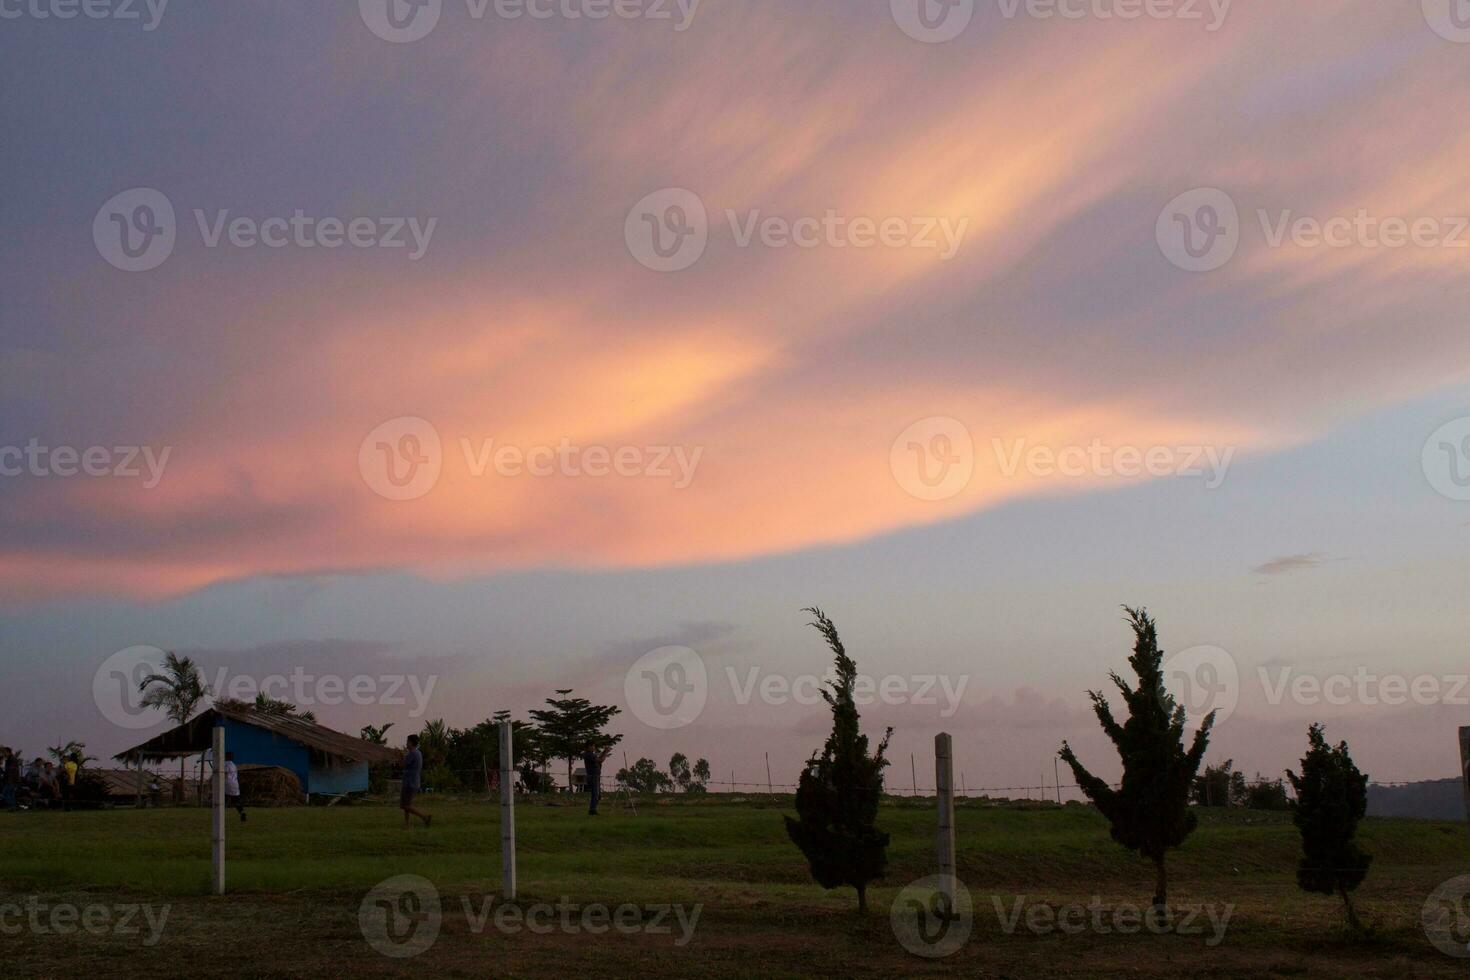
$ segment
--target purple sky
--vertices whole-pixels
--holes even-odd
[[[187,5],[175,0],[133,20],[47,17],[48,5],[0,6],[1,147],[0,342],[0,738],[31,752],[66,737],[109,755],[147,733],[118,726],[92,687],[109,656],[140,644],[191,653],[212,679],[374,678],[371,704],[308,693],[326,724],[477,722],[501,707],[523,714],[560,686],[617,704],[630,756],[706,755],[719,778],[791,780],[824,731],[823,708],[778,694],[830,664],[800,607],[818,603],[834,617],[860,667],[894,695],[864,710],[867,727],[894,725],[895,785],[907,786],[911,751],[923,782],[933,733],[951,730],[968,787],[1037,784],[1063,737],[1107,770],[1086,698],[1129,653],[1120,603],[1148,605],[1200,708],[1230,706],[1210,756],[1274,775],[1300,757],[1309,721],[1324,720],[1378,780],[1454,775],[1457,726],[1470,724],[1466,547],[1470,532],[1470,184],[1465,176],[1470,40],[1435,4],[1198,4],[1203,17],[1099,17],[1128,5],[1098,0],[1073,19],[993,0],[926,36],[910,4],[662,3],[671,17],[568,18],[585,0],[518,18],[448,0],[389,27],[388,3]],[[650,726],[630,701],[644,654],[669,645],[689,648],[705,668],[704,710],[680,728]]]

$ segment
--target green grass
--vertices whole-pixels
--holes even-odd
[[[1213,948],[1194,936],[1004,932],[993,903],[1088,904],[1144,904],[1152,889],[1152,869],[1110,841],[1103,820],[1087,808],[961,805],[957,814],[960,875],[976,901],[975,932],[964,949],[938,962],[913,957],[897,943],[887,913],[902,885],[933,873],[934,812],[924,801],[891,801],[879,821],[892,836],[889,876],[871,895],[872,912],[858,917],[852,890],[827,892],[814,885],[780,822],[791,801],[710,799],[640,803],[636,816],[609,800],[596,820],[575,806],[518,806],[520,899],[526,901],[700,905],[703,913],[692,943],[677,948],[668,937],[474,932],[460,902],[500,891],[498,808],[486,802],[426,799],[435,825],[406,829],[391,805],[252,810],[248,823],[229,822],[228,896],[209,897],[209,814],[197,809],[132,810],[63,814],[0,814],[0,904],[36,897],[79,904],[168,903],[171,923],[155,948],[117,937],[0,935],[0,956],[39,975],[95,975],[142,968],[161,975],[391,974],[405,965],[372,952],[357,927],[357,908],[367,890],[392,875],[417,874],[432,880],[444,901],[444,928],[435,946],[410,964],[431,974],[540,976],[586,971],[657,976],[972,974],[1027,976],[1459,975],[1467,964],[1436,951],[1423,936],[1418,917],[1426,896],[1442,881],[1470,871],[1470,844],[1463,824],[1366,820],[1360,839],[1376,860],[1357,900],[1374,933],[1366,938],[1347,935],[1337,900],[1300,893],[1294,884],[1297,834],[1285,815],[1204,810],[1199,830],[1170,858],[1171,900],[1235,907],[1225,940]]]

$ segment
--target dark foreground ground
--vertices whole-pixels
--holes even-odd
[[[1432,945],[1421,922],[1427,898],[1444,882],[1470,873],[1470,838],[1463,824],[1369,819],[1361,838],[1376,860],[1356,899],[1371,934],[1350,936],[1338,900],[1303,893],[1294,884],[1297,835],[1285,815],[1206,810],[1199,831],[1171,858],[1172,901],[1179,910],[1170,932],[1151,931],[1136,920],[1153,884],[1147,867],[1109,841],[1104,822],[1087,809],[961,805],[958,816],[961,877],[971,894],[971,913],[949,926],[920,912],[927,890],[902,890],[933,872],[933,810],[918,801],[893,801],[880,821],[892,835],[889,875],[860,916],[852,891],[826,892],[814,885],[779,820],[791,802],[718,797],[641,803],[636,814],[610,803],[595,821],[574,806],[518,806],[520,896],[512,906],[500,899],[498,808],[482,801],[430,801],[434,826],[406,830],[388,805],[253,811],[247,823],[229,822],[229,895],[210,897],[208,814],[193,809],[0,814],[0,958],[5,976],[185,976],[390,975],[530,977],[891,976],[900,974],[1005,977],[1470,977],[1470,959],[1456,959]],[[1460,904],[1459,945],[1470,942],[1469,897]]]

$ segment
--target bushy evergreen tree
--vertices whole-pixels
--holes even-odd
[[[1082,790],[1111,824],[1111,836],[1117,843],[1151,860],[1156,868],[1155,908],[1166,909],[1167,892],[1166,851],[1179,846],[1196,827],[1197,817],[1189,808],[1189,795],[1207,745],[1215,713],[1207,715],[1187,751],[1184,746],[1185,711],[1164,688],[1162,669],[1163,651],[1158,648],[1155,622],[1144,609],[1124,607],[1135,636],[1134,652],[1128,661],[1139,679],[1136,687],[1130,687],[1115,671],[1110,676],[1121,693],[1129,713],[1125,722],[1118,724],[1104,695],[1096,690],[1088,692],[1100,725],[1117,748],[1123,767],[1122,784],[1116,789],[1086,770],[1065,741],[1059,754],[1072,770]]]
[[[866,886],[884,874],[889,835],[876,827],[877,811],[883,788],[883,769],[889,764],[884,755],[893,729],[887,730],[875,753],[870,755],[868,738],[859,731],[859,718],[853,696],[856,673],[855,661],[848,657],[834,624],[819,608],[804,609],[816,618],[812,624],[822,635],[835,656],[836,680],[821,692],[832,711],[833,728],[821,752],[810,759],[801,774],[795,800],[798,818],[784,817],[787,833],[807,858],[813,878],[827,890],[848,885],[857,890],[859,912],[866,912]]]
[[[1349,894],[1365,879],[1371,859],[1354,841],[1356,830],[1366,811],[1368,777],[1360,771],[1351,759],[1346,741],[1333,748],[1327,744],[1320,723],[1310,726],[1308,751],[1301,763],[1301,774],[1286,772],[1297,797],[1293,812],[1293,821],[1301,833],[1303,853],[1297,872],[1298,885],[1302,890],[1323,894],[1337,893],[1344,903],[1350,924],[1355,931],[1362,928]]]

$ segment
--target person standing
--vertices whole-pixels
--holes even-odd
[[[61,777],[60,781],[63,797],[63,810],[69,810],[70,806],[75,800],[76,784],[77,775],[79,770],[79,759],[77,755],[66,757],[61,767]]]
[[[419,735],[409,735],[407,739],[407,750],[403,762],[403,771],[400,800],[400,806],[403,811],[405,828],[410,826],[410,816],[418,816],[423,822],[425,827],[430,826],[431,816],[420,811],[413,806],[415,796],[421,787],[423,760],[419,747]]]
[[[594,742],[589,741],[585,743],[583,757],[586,785],[589,796],[589,807],[588,814],[592,816],[598,815],[597,807],[602,795],[601,780],[601,770],[602,762],[610,752],[610,748],[598,752]]]
[[[241,792],[238,779],[238,771],[234,758],[234,753],[226,751],[225,756],[224,770],[225,788],[225,807],[233,807],[239,815],[241,822],[244,822],[248,817],[241,801]]]
[[[57,770],[53,763],[37,759],[40,764],[37,780],[37,791],[38,799],[44,802],[45,808],[49,809],[54,807],[61,802],[61,794],[60,783]]]
[[[3,770],[0,770],[0,788],[3,788],[3,798],[6,809],[12,811],[16,810],[18,806],[17,797],[20,781],[20,768],[18,756],[15,751],[7,747],[3,751]]]

